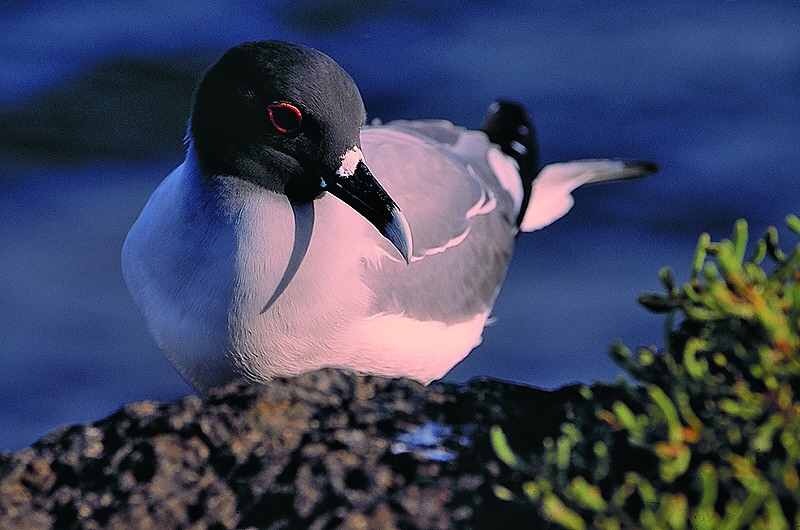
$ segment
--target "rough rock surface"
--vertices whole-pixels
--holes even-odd
[[[59,429],[22,451],[0,455],[0,528],[427,528],[528,526],[539,517],[535,510],[497,500],[491,487],[503,472],[489,444],[489,427],[500,424],[513,445],[521,451],[540,445],[544,436],[553,436],[581,402],[577,386],[549,392],[487,379],[476,380],[464,386],[436,383],[426,387],[409,380],[362,376],[336,370],[323,370],[292,379],[279,379],[262,386],[236,384],[210,391],[202,400],[193,395],[173,404],[135,403],[94,424]]]

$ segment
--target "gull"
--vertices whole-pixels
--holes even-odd
[[[199,392],[236,379],[259,382],[325,367],[347,368],[363,373],[412,378],[426,383],[441,377],[479,344],[519,233],[546,227],[573,207],[572,190],[589,182],[645,177],[658,169],[651,162],[602,159],[550,164],[539,170],[535,133],[524,108],[502,100],[490,105],[482,130],[468,130],[440,120],[403,121],[367,126],[364,105],[355,82],[332,58],[311,48],[275,40],[245,43],[229,49],[204,75],[195,92],[188,130],[186,159],[155,190],[127,236],[122,251],[122,269],[129,291],[157,344],[182,377]]]

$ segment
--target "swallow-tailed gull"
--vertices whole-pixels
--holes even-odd
[[[571,191],[584,183],[645,176],[657,170],[653,163],[606,160],[587,160],[548,165],[539,171],[534,130],[522,107],[508,102],[493,103],[481,131],[467,130],[445,121],[400,121],[365,127],[365,110],[358,88],[348,74],[328,56],[310,48],[279,41],[247,42],[229,50],[205,73],[196,90],[188,128],[186,159],[155,190],[123,243],[122,264],[125,281],[156,342],[183,378],[199,391],[236,379],[263,381],[325,367],[343,367],[365,373],[414,378],[426,383],[442,376],[479,344],[519,232],[540,229],[564,215],[572,205]]]

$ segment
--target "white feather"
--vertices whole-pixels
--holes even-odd
[[[587,183],[638,177],[642,176],[642,169],[631,166],[622,161],[605,159],[591,159],[551,164],[544,167],[533,182],[532,194],[519,230],[528,232],[540,229],[563,217],[571,208],[574,202],[571,192],[577,188]]]

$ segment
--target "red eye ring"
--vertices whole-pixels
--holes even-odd
[[[302,113],[296,106],[283,102],[268,105],[267,109],[268,111],[270,120],[275,129],[282,133],[293,133],[299,130],[302,124]]]

